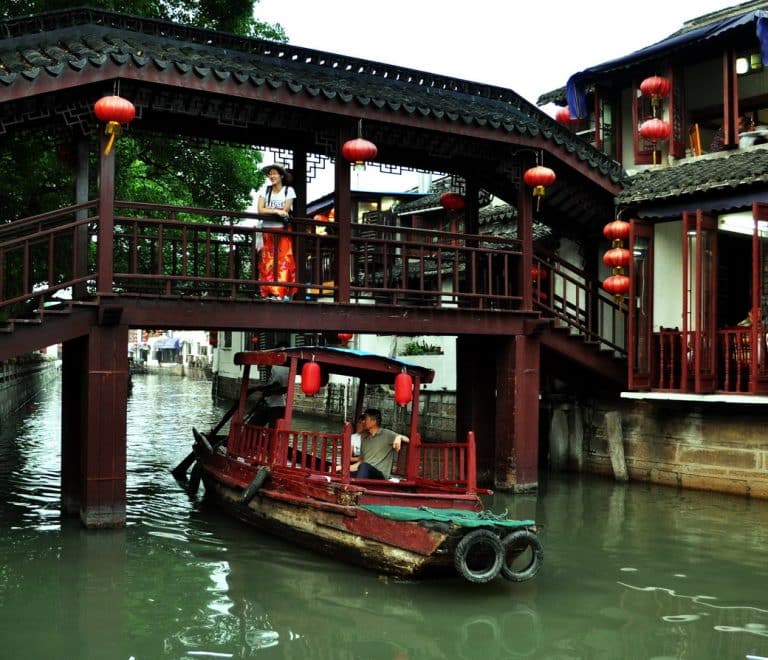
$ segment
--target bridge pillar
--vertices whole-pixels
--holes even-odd
[[[539,405],[540,373],[540,343],[537,337],[518,335],[499,340],[496,355],[496,385],[495,446],[496,450],[494,487],[519,492],[533,490],[538,487]]]
[[[126,418],[128,383],[128,328],[124,325],[92,326],[88,336],[65,343],[63,355],[62,442],[62,510],[65,515],[75,515],[78,510],[83,525],[90,528],[121,527],[125,525],[126,479]]]
[[[87,390],[87,423],[83,456],[83,487],[80,514],[81,520],[86,527],[122,527],[125,523],[126,489],[126,428],[128,381],[128,328],[125,324],[104,326],[92,326],[89,334]]]
[[[490,485],[494,480],[494,462],[495,454],[494,445],[495,392],[496,366],[489,346],[493,342],[487,337],[461,335],[457,337],[456,352],[456,386],[457,390],[456,413],[457,439],[465,442],[467,431],[474,431],[476,440],[477,464],[477,478],[479,484]]]
[[[85,414],[84,403],[87,399],[87,362],[88,336],[63,342],[62,348],[62,385],[61,408],[61,512],[63,516],[73,517],[79,515],[80,507],[82,483],[80,466],[85,424]]]
[[[539,405],[540,369],[539,342],[536,338],[521,335],[494,339],[483,336],[460,336],[457,340],[457,436],[463,438],[468,430],[474,430],[477,438],[477,467],[479,483],[491,483],[495,489],[521,492],[535,489],[538,485]]]

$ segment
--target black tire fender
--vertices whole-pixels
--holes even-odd
[[[208,455],[211,455],[213,451],[211,444],[206,435],[200,432],[195,428],[193,427],[192,431],[194,436],[195,444]]]
[[[477,529],[468,533],[458,542],[454,555],[454,565],[459,575],[470,582],[477,583],[485,583],[495,578],[501,570],[504,563],[504,549],[498,535],[488,529]]]
[[[505,536],[502,541],[503,551],[503,564],[500,572],[505,579],[515,582],[522,582],[533,578],[538,572],[543,562],[544,554],[543,547],[537,535],[532,531],[525,529],[518,529]],[[523,552],[529,549],[531,554],[529,562],[521,568],[514,568],[510,565],[510,561],[515,559]]]
[[[253,479],[243,492],[241,500],[242,503],[247,505],[255,496],[262,487],[270,475],[270,471],[268,467],[262,465],[257,471]]]

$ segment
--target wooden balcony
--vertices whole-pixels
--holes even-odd
[[[698,368],[703,371],[716,373],[716,391],[727,394],[768,394],[768,365],[766,359],[768,345],[765,326],[741,326],[719,329],[714,343],[702,337],[702,354]],[[684,332],[677,328],[662,328],[654,334],[654,367],[653,390],[687,393],[696,391],[696,376],[695,331]],[[755,345],[759,346],[756,352],[751,349]]]

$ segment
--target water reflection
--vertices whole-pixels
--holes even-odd
[[[212,513],[203,506],[196,515],[215,530],[216,536],[224,542],[220,552],[227,558],[225,563],[209,564],[208,609],[167,642],[174,651],[231,653],[235,657],[252,657],[269,647],[285,646],[282,657],[334,658],[502,658],[531,656],[538,646],[541,631],[537,613],[520,598],[510,599],[509,589],[497,584],[490,590],[480,590],[459,580],[410,582],[385,578],[292,548],[268,537],[249,537],[239,527],[224,520],[212,524]]]
[[[768,505],[761,501],[570,476],[544,478],[539,494],[520,496],[496,494],[486,501],[491,510],[541,521],[545,567],[533,581],[514,585],[501,580],[477,586],[460,579],[412,581],[395,580],[341,564],[246,528],[181,490],[168,472],[191,448],[190,426],[212,426],[224,408],[211,400],[208,383],[136,374],[128,415],[127,528],[110,532],[90,532],[59,516],[59,393],[56,384],[30,410],[3,425],[0,454],[0,657],[15,659],[53,657],[146,659],[162,658],[452,659],[551,658],[556,659],[675,658],[718,659],[768,655],[768,606],[764,552],[768,539]]]

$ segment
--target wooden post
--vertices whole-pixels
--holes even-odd
[[[80,465],[86,421],[87,387],[87,374],[88,342],[86,336],[63,342],[62,349],[61,443],[61,511],[63,516],[77,517],[80,511],[82,484]]]
[[[538,337],[519,335],[506,339],[502,339],[496,352],[497,375],[496,380],[496,452],[494,484],[496,488],[520,492],[537,489],[538,485],[538,471],[540,359],[540,345]]]
[[[96,287],[99,294],[111,294],[113,279],[113,247],[114,213],[115,154],[115,149],[105,156],[104,152],[109,136],[102,132],[101,135],[99,157],[100,161],[99,192],[98,254]]]
[[[616,481],[628,481],[628,474],[626,466],[623,444],[623,440],[621,416],[618,411],[610,411],[605,414],[606,431],[612,468]]]
[[[465,441],[468,433],[473,431],[476,439],[477,473],[479,482],[489,484],[493,481],[494,467],[494,421],[496,414],[495,379],[495,364],[487,356],[493,345],[487,337],[461,335],[456,338],[456,386],[457,390],[456,413],[456,436],[458,441]]]
[[[89,191],[89,138],[82,137],[77,140],[76,151],[75,196],[75,204],[83,204],[88,201]],[[88,246],[89,240],[87,224],[82,224],[75,229],[74,242],[74,274],[77,278],[86,276],[88,267]],[[85,297],[87,293],[87,282],[80,282],[73,288],[73,299],[77,300]],[[76,212],[76,217],[78,221],[87,219],[88,210],[82,209]]]
[[[350,302],[350,274],[352,246],[351,241],[352,232],[351,227],[352,218],[350,166],[341,153],[341,145],[353,135],[348,127],[343,127],[338,134],[339,146],[335,166],[335,190],[334,197],[336,229],[338,237],[336,259],[336,271],[335,275],[337,291],[336,296],[336,302],[346,303]]]
[[[88,339],[87,362],[87,390],[85,439],[82,458],[82,493],[80,509],[81,520],[86,527],[121,527],[125,525],[126,483],[126,419],[128,376],[128,327],[124,325],[96,326],[91,327]]]
[[[521,176],[518,189],[517,202],[517,233],[521,246],[522,256],[520,260],[519,283],[522,299],[522,309],[529,310],[533,308],[533,287],[531,283],[531,275],[533,264],[533,225],[532,196],[530,191],[523,181]]]

